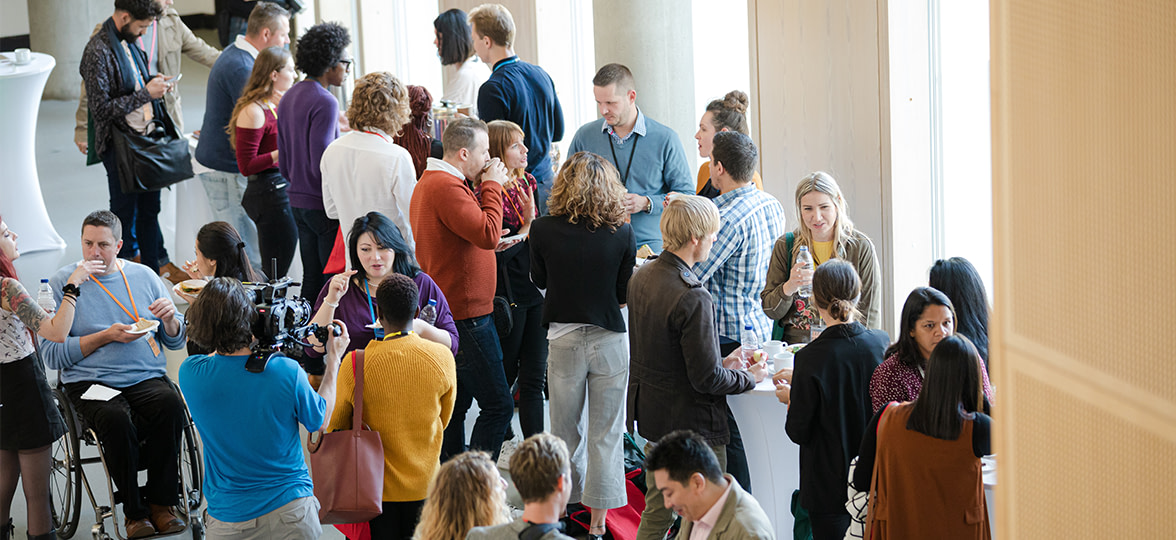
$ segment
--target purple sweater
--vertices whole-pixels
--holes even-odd
[[[335,309],[334,317],[346,323],[351,340],[346,352],[366,347],[369,342],[375,338],[374,331],[365,326],[372,323],[371,311],[369,311],[368,297],[361,286],[355,286],[354,281],[339,301],[339,307]],[[429,275],[422,271],[413,279],[419,290],[419,307],[423,309],[430,299],[436,300],[438,316],[434,326],[449,333],[452,341],[451,349],[455,356],[458,349],[458,333],[447,301],[441,290]],[[314,306],[314,313],[320,308],[330,286],[329,281],[320,292]],[[323,356],[308,348],[307,352],[316,357]],[[372,310],[376,309],[374,296],[372,302]]]
[[[282,97],[278,109],[278,134],[279,168],[282,175],[290,183],[287,191],[291,207],[315,210],[324,210],[320,165],[322,155],[327,146],[339,136],[338,119],[339,106],[337,100],[320,83],[308,79],[296,84]]]

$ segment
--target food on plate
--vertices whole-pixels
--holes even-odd
[[[140,318],[139,320],[134,323],[132,330],[136,332],[141,332],[146,331],[154,327],[155,321]]]
[[[654,255],[654,253],[650,247],[646,243],[639,248],[636,254],[636,258],[646,259]]]
[[[179,284],[179,288],[182,293],[192,296],[197,296],[207,284],[206,280],[190,279],[184,281]]]

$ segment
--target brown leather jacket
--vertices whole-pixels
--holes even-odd
[[[699,433],[709,444],[717,445],[729,443],[725,396],[750,391],[756,385],[750,373],[722,367],[714,305],[710,295],[684,261],[669,251],[663,251],[660,257],[644,265],[633,274],[628,287],[630,370],[626,427],[631,429],[635,421],[639,434],[654,442],[675,429],[689,429]]]

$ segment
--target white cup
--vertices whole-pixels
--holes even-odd
[[[773,357],[778,354],[784,352],[784,348],[787,344],[782,341],[776,340],[771,340],[763,343],[763,350],[769,357]]]
[[[790,352],[784,351],[779,353],[772,355],[775,369],[778,371],[782,369],[793,369],[794,365],[794,354]]]
[[[28,64],[31,60],[31,51],[27,48],[19,48],[14,50],[14,59],[15,63],[20,64]]]

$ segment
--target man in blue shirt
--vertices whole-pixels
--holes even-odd
[[[323,533],[318,518],[319,507],[299,441],[299,423],[311,433],[325,427],[335,403],[335,383],[342,352],[350,341],[344,325],[336,320],[343,332],[327,341],[326,369],[318,392],[310,386],[307,375],[294,360],[280,356],[271,357],[261,373],[252,373],[245,368],[254,338],[251,327],[255,308],[241,284],[232,278],[215,278],[208,283],[187,312],[191,340],[216,352],[211,355],[191,355],[180,367],[179,382],[203,442],[208,518],[206,524],[208,535],[214,538],[318,538]]]
[[[518,124],[524,131],[524,143],[528,150],[528,164],[525,170],[535,176],[538,183],[537,203],[540,215],[547,215],[546,204],[555,175],[549,153],[552,143],[563,138],[563,112],[551,78],[541,67],[520,60],[513,50],[515,27],[511,13],[500,4],[483,4],[473,9],[469,15],[474,50],[484,64],[492,67],[493,72],[479,90],[477,106],[480,118],[485,121],[508,120]]]
[[[269,2],[257,2],[248,18],[248,31],[225,48],[211,69],[206,87],[206,106],[202,129],[195,152],[196,161],[208,169],[198,174],[206,192],[214,220],[228,222],[236,228],[245,242],[248,256],[254,268],[269,269],[268,261],[260,261],[256,226],[241,206],[242,197],[247,185],[247,179],[240,174],[234,149],[230,145],[226,130],[236,103],[252,71],[254,62],[261,50],[270,47],[281,47],[289,44],[289,12],[276,4]]]
[[[638,246],[648,245],[655,253],[661,251],[662,244],[659,223],[666,194],[672,191],[693,194],[694,184],[680,139],[672,129],[645,116],[636,105],[636,93],[633,75],[626,66],[614,63],[603,66],[596,74],[593,80],[595,98],[602,118],[584,125],[578,130],[571,143],[568,154],[586,150],[604,157],[615,165],[628,192],[625,203],[631,219]]]
[[[185,526],[172,507],[178,503],[178,458],[181,435],[187,421],[183,400],[168,380],[161,345],[175,351],[185,347],[185,326],[159,276],[147,266],[116,258],[122,244],[122,224],[113,213],[103,210],[88,214],[82,225],[82,252],[86,260],[101,261],[106,269],[71,292],[77,297],[76,315],[69,336],[62,344],[40,339],[42,354],[48,367],[58,370],[67,396],[87,425],[95,430],[102,445],[110,475],[123,498],[128,538],[181,531]],[[77,265],[69,263],[49,280],[60,304],[68,278]],[[149,482],[141,489],[137,483],[140,462],[146,465]],[[115,390],[113,397],[82,398],[84,393]]]

